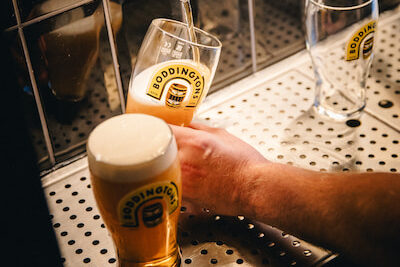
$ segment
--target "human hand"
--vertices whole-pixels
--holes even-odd
[[[248,144],[224,130],[219,128],[213,128],[202,124],[194,123],[186,127],[182,127],[171,125],[173,131],[176,138],[179,151],[179,157],[182,171],[183,197],[198,206],[210,209],[213,212],[223,215],[237,215],[240,210],[242,190],[246,190],[246,180],[250,178],[249,172],[251,164],[267,161],[260,153]]]

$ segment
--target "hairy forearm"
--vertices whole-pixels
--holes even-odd
[[[240,210],[243,215],[275,226],[302,238],[346,254],[360,263],[373,265],[377,263],[390,265],[390,259],[394,259],[399,248],[400,238],[400,176],[395,174],[369,173],[327,173],[315,172],[280,164],[267,162],[263,164],[258,164],[249,168],[248,176],[243,181],[240,200]]]

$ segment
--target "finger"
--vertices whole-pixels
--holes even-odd
[[[170,124],[169,125],[174,135],[179,137],[181,136],[185,136],[185,137],[191,134],[193,134],[194,130],[190,128],[186,127],[178,126]]]
[[[174,125],[170,125],[171,128],[175,137],[178,147],[180,147],[182,143],[186,140],[191,140],[196,133],[196,130],[186,127],[178,126]]]
[[[209,132],[215,131],[215,130],[219,128],[212,127],[201,123],[192,123],[187,127],[197,130],[201,130]]]

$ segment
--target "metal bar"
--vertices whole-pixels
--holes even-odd
[[[248,0],[249,21],[249,22],[250,28],[251,49],[252,63],[252,65],[253,73],[257,72],[256,49],[255,28],[254,23],[254,15],[255,17],[254,10],[254,0]]]
[[[117,55],[115,41],[112,27],[111,22],[111,15],[108,0],[103,0],[103,8],[106,22],[106,26],[110,45],[114,68],[117,85],[119,93],[121,108],[122,113],[125,113],[125,98],[124,98],[122,82]]]
[[[18,32],[21,42],[27,66],[32,87],[37,108],[45,141],[46,146],[51,164],[54,166],[56,162],[49,132],[40,96],[33,70],[31,61],[26,41],[21,24],[21,20],[17,2],[17,0],[12,1],[16,18],[18,28]]]
[[[373,110],[372,110],[367,107],[365,107],[364,110],[364,112],[375,118],[377,120],[381,122],[387,126],[391,128],[399,133],[400,133],[400,126],[399,128],[397,124],[391,124],[391,122],[386,119],[382,116],[373,112]]]
[[[55,16],[60,14],[78,7],[92,2],[95,0],[84,0],[67,6],[56,10],[37,17],[25,22],[21,23],[21,20],[20,23],[14,26],[10,27],[5,30],[7,32],[17,29],[18,27],[23,28],[25,27],[41,21]]]

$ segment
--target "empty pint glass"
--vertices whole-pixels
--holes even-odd
[[[181,176],[179,162],[177,156],[177,148],[175,139],[169,126],[161,119],[146,114],[123,114],[104,121],[93,130],[89,137],[87,146],[89,166],[94,194],[97,204],[103,219],[112,237],[118,257],[119,266],[166,266],[178,266],[180,261],[177,239],[177,229],[178,219],[181,202]]]
[[[212,82],[219,59],[221,47],[220,41],[215,37],[199,29],[194,28],[195,37],[190,38],[187,24],[177,21],[165,19],[154,19],[151,24],[142,43],[130,81],[126,113],[145,113],[159,117],[172,124],[179,125],[187,125],[191,122],[196,110],[206,95]]]
[[[314,70],[316,84],[314,105],[319,113],[326,115],[334,119],[345,119],[359,114],[364,108],[366,104],[366,83],[373,56],[374,38],[378,16],[378,7],[377,0],[307,0],[305,17],[307,49],[310,53]]]

